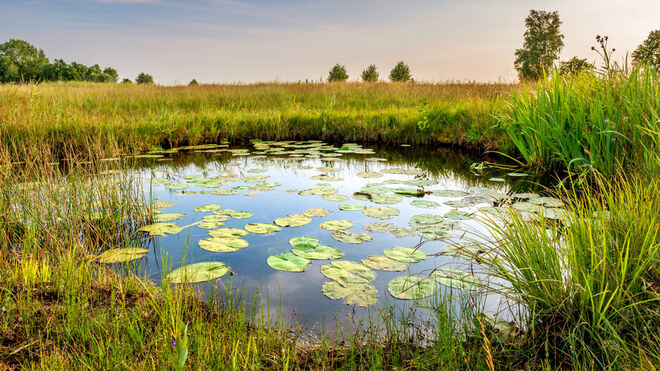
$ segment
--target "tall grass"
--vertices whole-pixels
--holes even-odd
[[[492,223],[491,227],[497,236],[502,258],[490,266],[492,274],[511,284],[502,288],[502,292],[517,301],[526,315],[524,349],[531,362],[545,359],[556,366],[596,369],[615,367],[646,369],[660,363],[660,338],[657,329],[660,324],[660,186],[658,179],[644,180],[621,179],[616,182],[601,182],[607,186],[598,193],[563,194],[569,210],[561,225],[542,219],[533,224],[512,213],[510,221],[503,224]]]
[[[586,72],[576,76],[562,76],[556,73],[540,81],[535,90],[514,92],[508,112],[501,120],[499,125],[513,142],[523,159],[528,165],[542,170],[563,169],[578,173],[595,170],[608,177],[623,171],[658,170],[655,158],[658,153],[657,139],[648,134],[657,133],[660,126],[660,88],[658,72],[651,69],[640,70],[636,68],[631,71],[620,71],[603,77]]]

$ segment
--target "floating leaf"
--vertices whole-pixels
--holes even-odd
[[[238,211],[230,214],[231,217],[237,219],[244,219],[249,218],[253,216],[253,214],[245,211]]]
[[[421,196],[426,195],[424,191],[419,189],[413,188],[399,187],[401,188],[394,188],[390,191],[392,191],[397,194],[408,196]]]
[[[246,230],[234,228],[220,228],[218,229],[214,229],[209,231],[209,235],[213,237],[222,238],[239,238],[247,235],[248,233]]]
[[[101,254],[99,258],[99,262],[105,264],[123,263],[138,259],[143,258],[148,251],[147,249],[132,247],[128,247],[126,248],[116,248],[108,250]]]
[[[369,256],[368,258],[362,259],[362,263],[370,268],[377,270],[390,271],[404,271],[408,269],[408,265],[404,262],[398,261],[386,256]]]
[[[403,199],[403,197],[396,195],[380,194],[376,194],[371,197],[371,201],[378,204],[395,204],[401,202]]]
[[[356,305],[361,307],[365,307],[377,303],[378,291],[373,285],[366,283],[349,283],[343,286],[337,281],[326,281],[322,287],[322,291],[325,296],[331,299],[345,299],[346,305]]]
[[[202,249],[214,252],[233,252],[248,246],[248,242],[246,240],[238,238],[226,237],[222,238],[214,237],[200,240],[199,245]]]
[[[323,208],[312,208],[304,211],[303,214],[309,217],[323,217],[328,215],[332,212],[331,211]]]
[[[354,192],[352,196],[354,199],[366,201],[370,201],[372,197],[372,195],[366,193]]]
[[[182,283],[184,282],[191,283],[207,281],[218,278],[229,272],[230,267],[221,262],[203,262],[188,265],[177,269],[169,273],[166,277],[173,283]]]
[[[227,221],[229,220],[229,216],[221,214],[220,215],[216,214],[214,215],[209,215],[202,217],[201,221],[204,222],[222,222]]]
[[[455,220],[467,220],[472,219],[472,218],[469,213],[461,211],[456,210],[445,214],[444,217],[448,219]]]
[[[177,220],[185,216],[185,214],[183,213],[161,213],[154,216],[154,222],[167,222]]]
[[[148,232],[152,236],[164,236],[168,234],[176,234],[182,231],[184,229],[176,224],[170,223],[156,223],[154,224],[147,225],[138,229],[138,231]]]
[[[431,275],[438,283],[451,287],[468,290],[477,290],[482,286],[481,281],[478,277],[473,274],[457,268],[446,267],[441,269],[433,271]]]
[[[389,230],[389,232],[393,234],[395,237],[400,238],[417,235],[418,234],[416,230],[414,229],[407,228],[401,227],[395,227]]]
[[[208,229],[215,229],[223,226],[224,224],[223,222],[217,221],[210,221],[206,222],[201,222],[198,226],[199,228]]]
[[[352,203],[348,203],[350,204],[345,204],[339,205],[339,209],[341,210],[350,211],[360,211],[362,210],[367,206],[363,204]]]
[[[422,237],[431,240],[439,240],[447,238],[452,235],[445,230],[445,226],[438,224],[434,224],[432,225],[428,225],[421,228],[417,228],[416,231],[417,234]]]
[[[367,283],[373,281],[376,277],[376,273],[364,264],[343,260],[341,261],[334,261],[329,264],[325,264],[321,266],[321,273],[327,277],[336,281],[343,286],[350,283]]]
[[[164,186],[167,188],[173,190],[178,190],[187,189],[189,186],[186,184],[175,183],[171,183]]]
[[[365,233],[357,232],[350,230],[337,230],[332,233],[332,237],[338,241],[346,243],[355,244],[360,244],[364,242],[370,241],[373,239],[370,235]]]
[[[296,255],[303,257],[307,259],[316,259],[320,260],[329,259],[335,259],[342,258],[344,255],[340,250],[334,247],[327,245],[303,246],[299,245],[299,246],[293,248],[292,252]]]
[[[436,190],[432,191],[433,195],[441,197],[460,197],[468,195],[468,193],[462,191],[454,190]]]
[[[378,178],[383,176],[383,174],[376,172],[372,172],[364,171],[356,174],[356,176],[364,178]]]
[[[317,175],[310,177],[310,179],[315,180],[329,181],[331,182],[335,181],[339,181],[343,180],[343,178],[325,175],[326,174],[321,174],[323,175]]]
[[[464,259],[472,259],[479,258],[479,256],[483,255],[487,252],[477,243],[467,242],[469,243],[457,243],[444,246],[443,250],[443,254],[448,256],[452,256]]]
[[[363,225],[363,229],[364,229],[370,232],[386,232],[396,227],[394,224],[386,222],[373,222],[375,223],[370,223]]]
[[[441,205],[437,203],[432,201],[422,200],[415,200],[410,203],[413,206],[423,208],[436,208],[441,206]]]
[[[382,186],[365,186],[367,187],[363,187],[360,191],[360,193],[371,194],[383,194],[388,193],[392,191],[390,188]]]
[[[349,197],[342,195],[323,195],[322,198],[329,201],[340,202],[345,201],[349,199]]]
[[[291,214],[284,217],[279,218],[274,221],[275,224],[281,227],[297,227],[309,224],[311,222],[311,218],[302,214]]]
[[[398,215],[400,213],[398,209],[392,207],[386,206],[380,207],[366,207],[363,211],[364,214],[370,217],[386,220]]]
[[[563,206],[563,202],[559,199],[552,197],[538,197],[536,198],[532,198],[528,201],[536,205],[540,205],[544,206],[548,208],[559,208]]]
[[[452,207],[459,208],[463,208],[472,206],[475,204],[470,203],[460,200],[452,200],[444,202],[445,205]]]
[[[263,223],[250,223],[245,226],[245,230],[251,233],[262,234],[268,234],[280,231],[282,229],[278,226],[273,224]]]
[[[420,215],[415,215],[411,217],[411,220],[417,223],[424,224],[435,224],[440,223],[444,221],[444,219],[442,216],[429,214],[418,214]]]
[[[309,189],[301,191],[298,194],[303,196],[316,195],[322,196],[327,195],[335,194],[339,191],[338,190],[331,188],[312,188],[314,189]]]
[[[415,275],[398,277],[390,281],[388,285],[388,290],[391,295],[396,298],[405,300],[420,299],[434,294],[439,288],[439,284],[432,278],[425,278]]]
[[[209,205],[205,205],[199,206],[193,209],[194,211],[199,212],[210,212],[221,209],[221,206],[217,204],[207,204]]]
[[[487,179],[490,181],[499,182],[505,182],[505,179],[496,177],[491,178]]]
[[[530,202],[517,202],[513,204],[513,208],[516,210],[524,212],[534,212],[537,210],[538,206]]]
[[[353,222],[346,220],[330,220],[332,221],[327,221],[320,224],[319,227],[325,229],[333,231],[341,230],[350,228],[353,226]]]
[[[530,174],[525,173],[521,173],[514,172],[506,174],[511,177],[525,177],[529,175]]]
[[[221,195],[235,195],[239,193],[236,190],[232,189],[212,189],[214,190],[206,191],[201,191],[200,193],[204,194]]]
[[[416,263],[423,260],[428,260],[428,255],[421,250],[408,247],[397,246],[389,249],[384,250],[384,254],[391,259],[396,260],[402,262],[412,263]]]
[[[289,252],[286,252],[279,255],[271,255],[267,260],[268,265],[276,269],[284,271],[293,272],[303,272],[306,268],[311,262],[311,260],[301,257]]]
[[[289,240],[289,244],[294,247],[307,248],[308,248],[320,245],[320,240],[317,239],[317,238],[305,236],[300,236],[302,237],[296,237],[292,238]]]
[[[168,202],[159,202],[153,203],[152,207],[157,209],[166,208],[174,206],[174,202],[170,202],[172,201]]]

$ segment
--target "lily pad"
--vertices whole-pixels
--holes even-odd
[[[218,229],[214,229],[209,231],[209,235],[212,237],[221,238],[239,238],[247,235],[248,233],[246,230],[234,228],[220,228]]]
[[[362,259],[362,263],[370,268],[375,270],[392,271],[403,271],[407,270],[409,266],[404,262],[398,261],[386,256],[369,256],[368,258]]]
[[[464,259],[478,259],[480,255],[484,255],[486,252],[479,244],[470,242],[465,243],[457,243],[444,246],[443,250],[443,254],[448,256],[452,256]]]
[[[273,224],[263,223],[251,223],[244,226],[245,230],[251,233],[260,234],[268,234],[280,231],[282,229],[278,226]]]
[[[552,197],[538,197],[536,198],[532,198],[528,201],[536,205],[540,205],[544,206],[548,208],[559,208],[563,206],[563,202],[559,199]]]
[[[209,221],[207,222],[202,222],[198,224],[199,229],[200,228],[207,229],[214,229],[222,227],[224,224],[223,222],[217,221]]]
[[[373,222],[375,223],[370,223],[363,225],[363,229],[367,230],[367,231],[375,233],[378,232],[386,232],[396,227],[394,224],[386,222]]]
[[[274,222],[277,225],[281,227],[297,227],[309,224],[311,222],[311,218],[302,214],[291,214],[284,217],[276,219]]]
[[[392,191],[390,188],[382,186],[365,186],[367,187],[363,187],[360,191],[360,193],[371,194],[384,194],[388,193]]]
[[[301,257],[289,252],[286,252],[279,255],[271,255],[267,260],[268,265],[276,269],[284,271],[293,272],[303,272],[310,263],[311,265],[311,260]]]
[[[148,232],[152,236],[164,236],[168,234],[176,234],[182,231],[184,229],[176,224],[170,223],[156,223],[154,224],[147,225],[138,229],[138,231]]]
[[[436,190],[432,191],[433,195],[441,197],[460,197],[468,195],[468,193],[466,192],[455,190]]]
[[[303,215],[310,217],[323,217],[328,215],[332,212],[331,211],[323,208],[310,208],[312,209],[308,209],[303,212]]]
[[[398,215],[400,213],[398,209],[392,207],[386,206],[380,207],[366,207],[363,211],[364,214],[370,217],[386,220]]]
[[[339,191],[338,190],[331,188],[312,188],[314,189],[309,189],[298,192],[299,195],[307,196],[312,195],[316,195],[321,196],[335,194]]]
[[[230,216],[235,219],[244,219],[249,218],[253,216],[253,214],[245,211],[236,211],[238,212],[231,213]]]
[[[346,220],[330,220],[332,221],[327,221],[320,224],[319,227],[325,229],[333,231],[342,230],[350,228],[353,226],[353,222]]]
[[[222,195],[235,195],[239,193],[236,190],[232,189],[212,189],[214,190],[204,191],[199,192],[203,194]]]
[[[463,208],[472,206],[475,204],[470,203],[460,200],[452,200],[444,202],[445,205],[456,208]]]
[[[461,211],[456,210],[448,213],[444,214],[444,218],[450,219],[453,220],[468,220],[472,219],[472,218],[469,213]]]
[[[222,238],[214,237],[200,240],[198,245],[203,249],[208,251],[217,252],[232,252],[248,247],[248,243],[245,239],[226,237]]]
[[[154,216],[154,222],[167,222],[177,220],[185,216],[185,214],[183,213],[162,213]]]
[[[359,244],[373,240],[373,237],[368,234],[354,231],[350,230],[337,230],[332,233],[332,237],[338,241],[346,243],[355,244]]]
[[[325,260],[328,259],[338,259],[343,257],[345,254],[338,249],[334,247],[327,245],[304,246],[295,247],[291,250],[294,254],[307,259]]]
[[[422,196],[426,193],[424,191],[416,188],[412,188],[400,187],[398,188],[394,188],[390,191],[393,191],[394,193],[406,196]]]
[[[152,204],[152,207],[155,208],[159,209],[166,208],[174,206],[174,202],[169,201],[167,202],[157,202]]]
[[[378,291],[374,286],[368,283],[348,283],[343,286],[338,281],[326,281],[322,287],[322,291],[325,296],[331,299],[345,299],[346,305],[356,305],[361,307],[365,307],[377,303]]]
[[[230,271],[230,267],[221,262],[201,262],[181,267],[171,272],[167,275],[167,279],[173,283],[181,283],[185,282],[189,283],[202,282],[218,278]]]
[[[432,272],[431,276],[440,284],[451,287],[468,290],[477,290],[482,286],[481,281],[478,277],[471,273],[457,268],[446,267]]]
[[[517,202],[513,204],[513,208],[518,211],[527,212],[534,212],[540,207],[530,202]]]
[[[199,206],[193,209],[194,211],[199,212],[210,212],[221,209],[221,206],[217,204],[207,204],[209,205],[205,205]]]
[[[363,171],[356,174],[356,176],[364,178],[379,178],[383,176],[383,174],[382,173],[374,172]]]
[[[424,200],[415,200],[410,203],[413,206],[423,208],[436,208],[442,206],[436,202],[432,201]]]
[[[304,248],[308,248],[320,245],[320,240],[317,239],[317,238],[305,236],[300,236],[302,237],[295,237],[290,239],[289,242],[290,245],[297,248],[297,247]]]
[[[417,223],[426,224],[435,224],[440,223],[444,221],[444,219],[442,216],[429,214],[418,214],[420,215],[415,215],[411,217],[411,220]]]
[[[398,277],[390,281],[388,285],[388,291],[393,297],[404,300],[422,299],[423,298],[434,294],[439,289],[439,285],[433,278],[426,278],[416,275]]]
[[[224,222],[229,220],[229,216],[227,215],[219,214],[221,215],[215,214],[213,215],[209,215],[202,217],[201,221],[204,222]]]
[[[354,192],[352,196],[353,198],[358,200],[369,201],[372,199],[372,195],[370,194],[358,192]]]
[[[378,204],[395,204],[401,202],[403,199],[403,197],[397,195],[391,194],[393,195],[385,194],[376,194],[371,197],[371,201]]]
[[[389,249],[384,250],[384,254],[388,257],[394,260],[401,261],[399,262],[415,263],[419,262],[423,260],[428,260],[428,255],[421,250],[408,247],[397,246]]]
[[[530,174],[524,173],[513,172],[506,174],[511,177],[525,177],[529,175]]]
[[[165,188],[173,190],[180,190],[187,189],[189,186],[187,184],[175,183],[171,183],[166,185],[165,184]]]
[[[418,234],[416,230],[414,229],[407,228],[403,227],[395,227],[389,230],[389,232],[393,235],[398,238],[401,238],[409,236],[413,236]]]
[[[329,264],[325,264],[321,266],[321,273],[327,277],[336,281],[343,286],[350,283],[367,283],[373,281],[376,277],[376,273],[364,264],[351,261],[342,260],[340,261],[334,261]]]
[[[116,248],[108,250],[101,254],[99,258],[99,262],[105,264],[111,264],[128,262],[134,260],[139,259],[145,256],[148,251],[149,250],[141,248],[133,247],[129,247],[125,248]]]
[[[329,201],[340,202],[345,201],[349,199],[349,197],[342,195],[323,195],[322,198]]]
[[[345,204],[339,205],[339,209],[341,210],[350,211],[360,211],[362,210],[367,206],[363,204],[352,203],[348,203],[350,204]]]

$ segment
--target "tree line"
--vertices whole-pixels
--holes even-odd
[[[68,63],[61,59],[56,59],[51,63],[42,50],[23,40],[12,39],[0,45],[0,83],[16,83],[50,81],[84,81],[102,83],[118,83],[118,74],[115,68],[109,67],[102,68],[97,64],[90,66],[75,62]],[[153,77],[145,73],[140,73],[134,82],[141,84],[153,82]],[[133,83],[128,79],[124,79],[121,83]]]
[[[390,72],[389,79],[393,82],[405,82],[414,81],[410,72],[409,66],[402,61],[399,61]],[[345,66],[338,63],[330,71],[328,77],[328,82],[341,82],[346,81],[349,77]],[[377,71],[376,66],[372,64],[365,69],[361,74],[361,77],[364,82],[377,82],[379,79],[379,74]]]

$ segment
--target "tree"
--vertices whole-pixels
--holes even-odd
[[[116,83],[118,80],[118,74],[115,68],[107,67],[103,70],[104,78],[105,82]]]
[[[338,64],[337,64],[330,70],[328,78],[328,82],[342,82],[346,81],[349,77],[346,70],[345,66]]]
[[[403,61],[399,61],[395,66],[390,72],[389,77],[392,82],[407,82],[412,79],[409,68]]]
[[[9,41],[0,45],[0,57],[2,60],[2,74],[6,77],[2,78],[9,78],[13,81],[20,81],[21,83],[27,80],[30,81],[38,79],[42,70],[49,62],[42,50],[37,48],[23,40],[10,39]]]
[[[130,79],[126,78],[124,78],[123,80],[122,78],[121,84],[126,84],[131,85],[133,83]]]
[[[656,30],[649,33],[649,35],[645,41],[632,53],[633,63],[637,65],[646,64],[660,70],[660,30]]]
[[[136,77],[135,82],[138,84],[154,84],[153,77],[150,75],[142,72]]]
[[[575,56],[567,61],[560,62],[559,66],[559,70],[561,75],[573,75],[578,74],[585,71],[591,71],[595,68],[591,63],[587,62],[587,58],[581,59]]]
[[[379,78],[379,74],[376,69],[376,66],[372,64],[366,69],[362,72],[361,76],[364,82],[377,82]]]
[[[192,79],[188,85],[190,86],[194,86],[198,85],[198,83],[196,79]]]
[[[564,44],[563,41],[564,36],[559,29],[561,22],[557,11],[551,12],[531,10],[525,20],[526,30],[524,34],[524,40],[523,47],[515,51],[515,60],[514,65],[521,81],[528,80],[537,80],[543,76],[544,70],[548,70],[559,57],[559,54]]]

